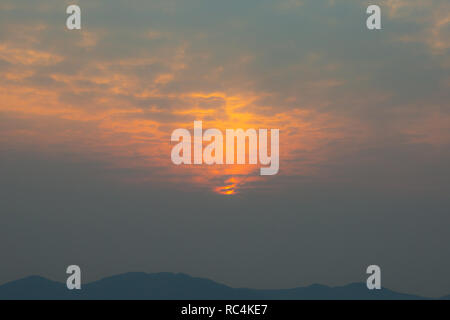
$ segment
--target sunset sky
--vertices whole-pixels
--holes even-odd
[[[81,0],[77,1],[37,0],[1,0],[0,13],[0,283],[35,273],[63,281],[67,264],[80,264],[85,282],[124,271],[182,272],[239,287],[284,288],[313,284],[339,285],[366,279],[365,268],[372,263],[382,266],[383,286],[400,291],[431,296],[450,294],[450,231],[450,2],[446,0],[309,1],[305,0]],[[276,128],[280,129],[280,172],[274,176],[259,176],[259,166],[239,165],[207,166],[177,166],[172,163],[170,135],[176,127],[192,130],[194,120],[203,120],[203,128]],[[367,5],[378,4],[382,11],[382,30],[370,31],[366,28]],[[78,4],[81,8],[82,30],[66,30],[67,5]]]

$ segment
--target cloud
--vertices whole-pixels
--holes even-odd
[[[31,49],[16,48],[5,45],[0,45],[0,59],[1,59],[12,64],[31,65],[46,66],[54,64],[61,62],[64,59],[60,56],[43,51],[39,51]]]
[[[118,149],[113,153],[140,154],[145,160],[151,155],[157,159],[166,159],[166,138],[175,127],[191,127],[193,120],[205,120],[207,126],[224,129],[229,126],[278,128],[290,139],[282,144],[286,164],[280,174],[310,174],[319,172],[320,164],[335,153],[331,145],[340,143],[341,153],[352,152],[351,143],[342,145],[342,141],[357,141],[361,145],[375,142],[382,126],[386,135],[408,137],[411,143],[427,141],[437,146],[447,140],[447,134],[420,134],[423,138],[418,140],[418,132],[421,122],[447,124],[447,118],[439,115],[446,100],[446,82],[441,69],[442,57],[436,58],[434,50],[429,54],[419,50],[421,45],[445,51],[446,44],[440,38],[446,24],[445,14],[439,14],[436,8],[445,8],[446,3],[437,1],[435,6],[427,6],[421,1],[386,1],[381,5],[388,9],[388,20],[384,37],[375,37],[362,32],[364,28],[354,26],[362,7],[348,4],[285,1],[278,4],[284,8],[301,7],[300,11],[287,11],[277,23],[267,23],[267,18],[275,14],[264,3],[243,8],[253,12],[244,19],[230,7],[220,4],[229,16],[218,15],[213,22],[205,13],[213,10],[214,6],[199,7],[196,2],[186,18],[173,4],[163,8],[156,6],[149,15],[156,18],[158,12],[167,19],[149,20],[137,4],[126,9],[129,18],[115,24],[115,19],[126,10],[114,1],[109,7],[89,6],[85,8],[90,23],[80,32],[68,32],[53,22],[39,23],[38,28],[30,24],[14,29],[7,42],[0,47],[0,59],[5,62],[3,86],[3,111],[27,114],[30,118],[41,115],[52,115],[55,121],[67,119],[89,125],[99,134],[97,147],[104,145]],[[400,23],[409,23],[420,36],[409,42],[405,37],[415,34],[401,29]],[[152,134],[152,141],[162,141],[146,149],[139,146]],[[330,19],[310,19],[308,12],[320,13]],[[427,33],[436,35],[426,41],[421,40]],[[401,39],[404,44],[391,42],[393,38]],[[19,45],[17,39],[26,40]],[[35,132],[41,137],[45,132]],[[417,12],[427,13],[418,17]],[[421,106],[428,103],[428,110]]]

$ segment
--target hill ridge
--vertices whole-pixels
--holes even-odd
[[[308,286],[283,289],[266,289],[234,288],[206,278],[194,277],[184,273],[161,272],[157,273],[135,272],[127,272],[106,277],[82,285],[82,289],[71,291],[66,288],[65,284],[42,277],[38,275],[33,275],[0,285],[0,300],[5,300],[55,299],[59,300],[86,299],[116,299],[159,300],[164,299],[173,300],[241,300],[245,299],[254,300],[258,299],[275,300],[301,300],[316,299],[320,300],[361,299],[365,300],[380,299],[388,300],[423,299],[429,299],[421,296],[396,292],[386,288],[379,290],[368,290],[364,283],[355,282],[340,286],[329,286],[315,283]],[[450,299],[450,296],[446,296],[441,299]]]

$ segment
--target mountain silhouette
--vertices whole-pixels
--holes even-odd
[[[168,300],[241,300],[245,299],[252,300],[309,300],[313,299],[324,300],[348,299],[371,300],[381,299],[386,300],[400,300],[423,299],[423,297],[395,292],[384,288],[380,290],[368,290],[365,283],[354,283],[344,286],[332,287],[316,284],[308,286],[289,289],[278,289],[264,290],[241,288],[234,288],[206,279],[193,277],[180,273],[156,273],[152,274],[133,272],[113,276],[82,285],[82,290],[68,290],[65,284],[53,281],[37,276],[32,276],[0,285],[0,300],[28,300],[32,299],[43,300],[53,299],[62,300],[78,300],[82,299],[91,300],[107,299]],[[450,296],[444,298],[450,299]]]

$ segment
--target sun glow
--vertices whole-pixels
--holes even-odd
[[[219,187],[217,187],[213,190],[217,193],[225,195],[232,195],[237,193],[236,184],[233,184],[232,182],[232,184]]]

